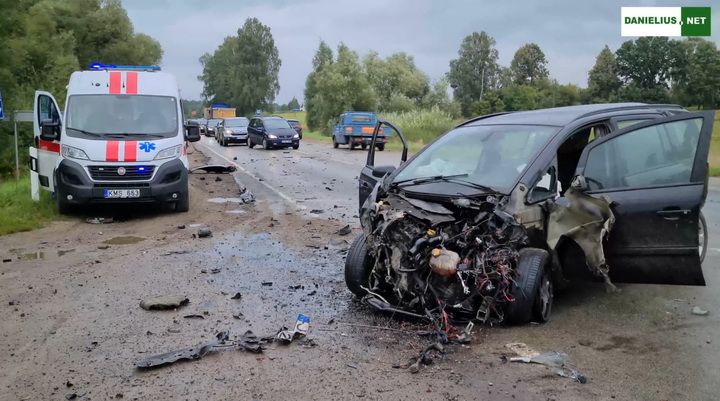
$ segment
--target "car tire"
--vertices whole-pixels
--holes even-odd
[[[377,150],[380,151],[384,151],[385,147],[385,144],[378,144],[377,146]]]
[[[334,136],[333,137],[333,148],[337,149],[338,147],[339,149],[339,144],[336,140]]]
[[[515,281],[511,286],[511,295],[515,300],[507,305],[505,312],[505,320],[508,324],[517,325],[525,324],[534,319],[543,322],[549,320],[553,299],[552,279],[548,268],[548,253],[544,250],[536,248],[525,248],[520,251],[517,266],[515,270],[516,274]],[[544,283],[549,283],[549,296],[543,300],[540,293]],[[547,303],[542,305],[537,304],[543,301]]]
[[[179,200],[175,202],[174,211],[176,213],[181,213],[188,212],[189,210],[189,192],[185,192],[187,193],[182,194]]]
[[[362,145],[361,143],[361,148],[362,150],[366,150],[367,148],[367,144],[363,143]]]
[[[295,150],[299,149],[299,144],[295,145],[294,145],[291,147]]]
[[[264,138],[262,144],[262,146],[264,150],[268,150],[272,148],[270,146],[267,142],[267,139]]]
[[[366,238],[365,234],[361,234],[353,240],[348,251],[345,264],[345,279],[346,285],[351,292],[358,297],[362,297],[366,295],[367,291],[360,287],[368,287],[368,282],[371,272],[372,267],[367,253],[366,244]]]
[[[55,194],[56,199],[57,213],[61,215],[66,215],[71,213],[73,208],[71,204],[70,204],[64,200],[62,198],[56,190]]]
[[[252,149],[253,147],[254,149],[255,143],[249,138],[248,138],[247,143],[248,147]]]
[[[701,264],[704,260],[706,255],[708,244],[708,232],[706,220],[703,213],[702,214],[702,210],[699,215],[699,255]]]
[[[351,139],[350,140],[349,146],[350,150],[354,150],[356,147],[356,146],[355,142]]]

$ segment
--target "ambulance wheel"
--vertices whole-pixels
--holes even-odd
[[[180,200],[176,202],[175,203],[175,210],[173,210],[177,213],[181,213],[188,212],[189,210],[189,193],[184,193],[186,194],[182,195]]]
[[[69,214],[72,210],[72,205],[65,201],[59,196],[58,197],[58,192],[55,192],[57,209],[58,214],[63,215]]]

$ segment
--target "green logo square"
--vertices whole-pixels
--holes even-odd
[[[681,36],[711,36],[711,7],[681,7]]]

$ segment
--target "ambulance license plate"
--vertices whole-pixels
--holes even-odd
[[[113,198],[140,198],[140,189],[104,189],[104,198],[108,199]]]

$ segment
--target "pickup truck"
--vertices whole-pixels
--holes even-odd
[[[340,144],[348,144],[351,150],[355,149],[359,145],[363,149],[367,149],[368,144],[371,142],[374,128],[378,119],[375,114],[371,112],[347,112],[340,115],[337,120],[333,132],[333,147],[338,148]],[[376,142],[376,146],[379,151],[383,151],[388,140],[388,137],[381,126]]]

